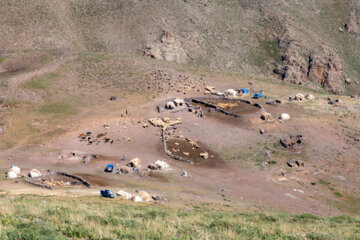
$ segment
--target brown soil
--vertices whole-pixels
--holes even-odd
[[[232,101],[221,100],[217,101],[208,101],[208,102],[218,106],[219,107],[228,112],[233,114],[240,115],[244,115],[251,114],[255,113],[259,111],[259,108],[256,107],[250,104],[244,103],[246,102],[236,101],[237,102]],[[222,105],[226,106],[226,105],[230,107],[227,107],[223,108]]]
[[[176,155],[189,160],[193,162],[194,164],[202,166],[213,167],[219,167],[224,166],[224,162],[217,153],[214,152],[209,149],[203,144],[198,144],[199,147],[197,148],[191,145],[188,140],[176,138],[172,138],[167,141],[167,146],[169,151],[170,150],[172,154]],[[208,153],[208,157],[209,158],[205,159],[199,155],[202,153]],[[188,153],[188,155],[186,154],[184,153]],[[173,150],[175,149],[176,151]]]
[[[118,183],[116,180],[111,180],[113,179],[107,178],[102,176],[89,174],[82,173],[76,175],[78,176],[85,179],[85,180],[90,182],[94,187],[114,186]]]

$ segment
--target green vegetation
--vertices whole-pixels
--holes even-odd
[[[338,192],[334,192],[334,195],[337,197],[342,197],[342,194]]]
[[[6,58],[6,56],[0,56],[0,64],[3,63]]]
[[[48,74],[42,75],[34,78],[30,81],[26,82],[24,85],[24,87],[31,89],[44,89],[48,87],[51,83],[52,80],[58,76],[58,74],[56,73],[50,73]]]
[[[309,214],[292,215],[284,213],[278,213],[244,212],[213,204],[194,205],[190,207],[177,207],[165,205],[137,204],[123,200],[113,199],[106,199],[98,197],[63,197],[24,195],[15,198],[2,195],[0,202],[1,209],[0,216],[0,239],[7,239],[358,239],[360,235],[360,220],[344,215],[329,218],[325,218]]]
[[[40,111],[41,113],[48,114],[56,114],[71,115],[76,113],[75,109],[70,105],[65,103],[52,103],[48,104],[41,106]]]

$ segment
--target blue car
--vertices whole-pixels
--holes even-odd
[[[101,195],[101,196],[111,198],[115,198],[115,194],[111,192],[113,191],[109,190],[102,190],[100,191]]]

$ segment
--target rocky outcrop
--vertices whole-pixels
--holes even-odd
[[[322,55],[314,54],[305,54],[309,51],[297,41],[286,34],[277,42],[282,53],[282,59],[281,63],[275,65],[274,73],[279,74],[283,81],[300,85],[302,85],[308,80],[320,85],[325,89],[336,94],[342,94],[345,92],[343,80],[344,76],[339,58],[335,53],[331,53],[330,50],[324,50],[328,52]],[[303,52],[303,55],[299,54]]]
[[[335,54],[331,54],[327,57],[322,57],[318,55],[310,56],[309,61],[309,66],[308,79],[322,86],[327,90],[333,93],[338,94],[342,94],[346,91],[344,90],[343,77],[343,73],[339,58]]]
[[[360,18],[358,18],[356,12],[353,11],[352,13],[351,11],[348,22],[344,25],[346,31],[351,34],[358,36],[360,36]]]
[[[283,38],[278,41],[279,48],[282,52],[282,60],[281,64],[276,65],[276,67],[273,72],[281,75],[282,80],[291,83],[302,85],[307,79],[308,64],[304,57],[299,55],[300,49],[299,43],[288,35],[285,34]]]
[[[154,43],[148,44],[145,46],[144,55],[145,56],[157,59],[176,62],[181,63],[186,63],[188,59],[188,55],[187,54],[183,48],[180,41],[176,39],[174,35],[170,32],[168,32],[164,31],[161,38],[161,42],[159,43]]]

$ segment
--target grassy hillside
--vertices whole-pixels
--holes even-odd
[[[110,239],[325,239],[360,239],[360,220],[344,215],[324,218],[309,214],[292,215],[278,212],[270,212],[266,213],[254,211],[250,212],[239,209],[235,210],[226,205],[208,204],[189,205],[174,207],[174,206],[147,204],[136,204],[123,200],[94,197],[80,198],[32,196],[27,195],[18,197],[0,196],[0,239]]]
[[[280,0],[272,1],[207,1],[170,1],[166,0],[156,1],[123,1],[106,0],[96,1],[92,0],[80,1],[28,1],[20,0],[18,1],[1,1],[0,6],[0,29],[3,34],[0,46],[0,51],[11,52],[27,49],[70,49],[74,51],[96,51],[136,55],[142,55],[147,44],[161,44],[161,37],[164,31],[172,33],[186,53],[186,62],[196,66],[209,68],[244,72],[248,74],[271,74],[275,63],[281,61],[281,50],[277,41],[285,34],[289,34],[299,45],[299,54],[305,58],[312,52],[324,53],[330,48],[340,56],[344,70],[347,76],[355,80],[360,78],[359,58],[360,40],[346,32],[340,32],[339,28],[344,26],[352,9],[356,9],[356,3],[341,0],[323,1],[310,1],[298,3]],[[359,86],[354,80],[355,87],[348,88],[349,93],[356,94]]]

